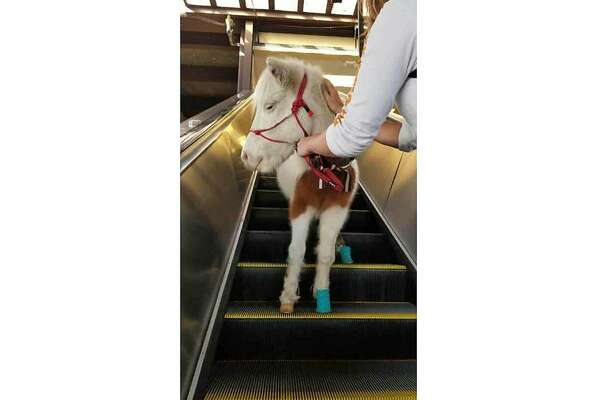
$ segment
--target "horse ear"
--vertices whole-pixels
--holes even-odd
[[[283,87],[286,87],[291,84],[292,76],[289,65],[286,61],[279,58],[272,57],[268,57],[266,61],[267,67],[272,75],[278,80]]]

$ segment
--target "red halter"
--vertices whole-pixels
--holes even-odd
[[[305,137],[309,136],[309,134],[303,126],[299,119],[298,114],[300,107],[303,107],[308,113],[309,117],[313,117],[313,113],[310,109],[305,102],[303,98],[303,94],[307,84],[307,77],[306,73],[305,73],[300,84],[296,97],[291,107],[291,112],[289,114],[274,125],[269,128],[263,129],[251,129],[250,132],[255,134],[271,142],[278,143],[283,143],[293,145],[297,144],[295,143],[274,139],[262,133],[271,130],[275,128],[281,124],[286,120],[293,115],[302,130]]]
[[[311,136],[303,126],[298,116],[298,112],[301,107],[305,109],[309,117],[313,117],[313,113],[303,99],[303,95],[307,85],[307,75],[305,73],[300,84],[296,97],[291,107],[291,112],[271,127],[264,129],[251,129],[250,132],[268,141],[275,143],[289,144],[295,146],[298,142],[289,142],[271,138],[263,133],[269,131],[277,127],[293,115],[305,137]],[[324,168],[320,155],[315,154],[303,156],[312,173],[319,178],[320,182],[325,182],[331,186],[334,190],[339,192],[344,191],[349,191],[348,184],[348,178],[345,186],[341,181],[333,172],[331,167]],[[319,167],[315,166],[317,163]]]

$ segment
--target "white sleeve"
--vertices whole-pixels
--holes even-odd
[[[416,102],[417,96],[417,79],[409,79],[401,89],[399,94],[396,98],[396,104],[404,120],[399,133],[398,148],[403,151],[414,151],[417,147],[417,106]]]
[[[396,96],[410,74],[416,67],[417,56],[416,51],[416,0],[389,0],[382,9],[371,29],[363,56],[351,102],[347,107],[347,114],[341,123],[336,126],[330,125],[326,132],[326,141],[331,152],[340,157],[354,157],[366,149],[377,135],[381,125],[392,108]]]

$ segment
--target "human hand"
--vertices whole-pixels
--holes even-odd
[[[326,137],[325,133],[316,133],[311,136],[303,138],[298,142],[296,151],[299,156],[304,156],[309,155],[314,153],[322,155],[328,157],[335,157],[336,155],[332,153],[328,146],[326,141]]]
[[[327,79],[324,79],[322,87],[324,97],[327,103],[328,107],[332,112],[336,114],[340,112],[343,106],[343,102],[339,95],[337,90],[333,84]]]
[[[312,154],[311,145],[311,137],[309,136],[310,137],[305,137],[301,139],[300,140],[297,144],[297,154],[302,157],[306,156],[307,155]]]

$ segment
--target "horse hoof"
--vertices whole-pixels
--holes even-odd
[[[280,312],[284,314],[289,314],[293,313],[294,309],[294,304],[292,303],[290,304],[281,304],[280,308]]]

